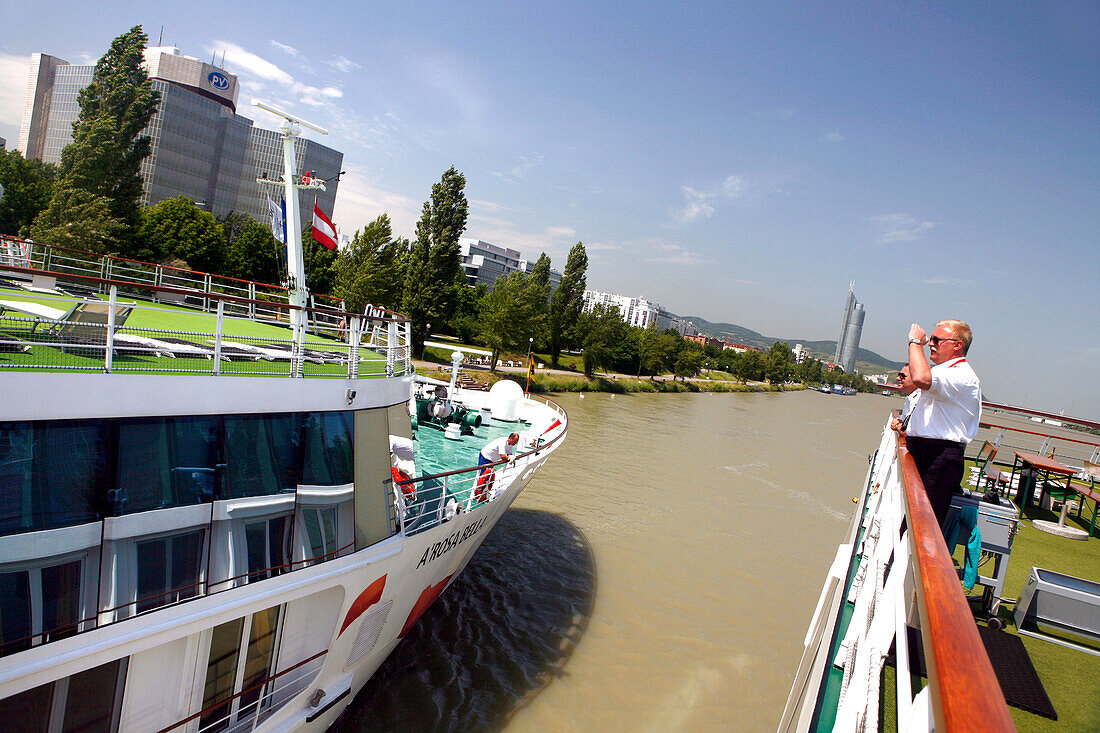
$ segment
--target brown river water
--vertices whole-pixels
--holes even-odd
[[[842,397],[807,391],[781,394],[565,395],[554,397],[570,414],[568,438],[506,513],[461,577],[440,598],[373,677],[335,727],[335,731],[768,731],[776,728],[801,652],[802,640],[828,568],[847,526],[887,413],[902,401],[869,395]]]

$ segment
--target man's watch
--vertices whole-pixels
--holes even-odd
[[[923,343],[918,339],[910,339],[908,343],[911,344],[923,345]]]

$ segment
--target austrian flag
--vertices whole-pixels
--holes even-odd
[[[327,248],[333,251],[337,246],[337,234],[334,226],[331,220],[322,211],[315,200],[313,212],[312,233],[312,238],[321,243]]]

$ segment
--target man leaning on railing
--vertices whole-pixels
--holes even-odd
[[[965,358],[973,337],[970,327],[963,321],[945,320],[938,323],[930,336],[917,324],[912,324],[909,334],[909,368],[912,385],[922,391],[912,410],[906,429],[906,445],[916,465],[935,516],[942,527],[948,511],[952,494],[959,490],[964,472],[964,453],[966,446],[977,434],[981,415],[981,389],[978,377]],[[924,344],[930,345],[931,365],[924,351]]]

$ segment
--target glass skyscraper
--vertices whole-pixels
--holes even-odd
[[[846,301],[840,337],[838,338],[836,352],[834,358],[834,363],[846,372],[853,372],[859,346],[865,314],[864,305],[856,301],[853,282],[850,287]]]
[[[282,133],[255,127],[252,121],[235,113],[239,87],[237,77],[214,65],[181,54],[176,47],[153,47],[145,49],[145,67],[161,98],[157,111],[144,132],[152,140],[152,153],[142,162],[143,194],[140,202],[146,206],[181,195],[190,197],[215,216],[223,217],[231,211],[242,212],[263,223],[269,219],[266,197],[269,193],[276,200],[282,195],[283,187],[256,183],[260,176],[279,181],[283,172]],[[18,148],[28,157],[59,164],[62,150],[72,140],[72,124],[79,114],[78,92],[92,81],[94,65],[74,65],[46,54],[36,53],[32,55]],[[297,172],[313,171],[316,177],[328,179],[340,173],[343,153],[300,137],[295,142]],[[331,214],[339,182],[334,178],[323,191],[299,191],[303,222],[309,220],[314,195],[324,211]]]

